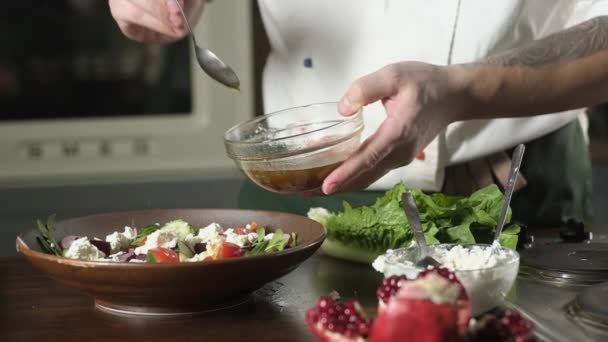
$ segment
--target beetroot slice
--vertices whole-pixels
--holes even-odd
[[[96,247],[107,256],[111,254],[111,247],[110,243],[102,240],[98,240],[94,239],[89,242]]]

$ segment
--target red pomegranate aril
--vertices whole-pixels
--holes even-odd
[[[470,299],[468,294],[466,290],[460,281],[456,276],[454,272],[444,267],[432,267],[428,269],[421,272],[417,277],[424,277],[432,273],[438,274],[449,280],[451,283],[458,284],[461,289],[461,293],[458,299],[457,305],[459,306],[459,321],[460,331],[464,332],[468,327],[471,316],[471,308]]]
[[[392,276],[384,279],[381,286],[377,289],[377,295],[378,299],[385,303],[387,303],[390,297],[392,297],[399,289],[401,285],[404,281],[407,281],[407,277],[403,275],[398,276]]]
[[[526,342],[532,340],[533,324],[516,311],[508,309],[491,316],[487,316],[481,319],[477,326],[472,329],[472,341],[479,341],[494,340],[500,342]]]
[[[418,276],[419,277],[423,277],[429,274],[433,273],[438,274],[451,281],[457,283],[461,285],[460,281],[456,277],[455,273],[444,267],[440,267],[436,268],[432,267],[427,269],[420,272]]]
[[[306,319],[309,326],[318,338],[322,341],[364,341],[369,331],[369,323],[356,302],[352,301],[339,302],[333,297],[329,296],[325,296],[319,298],[313,307],[306,311]]]

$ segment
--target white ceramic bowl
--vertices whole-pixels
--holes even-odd
[[[499,246],[499,252],[504,254],[504,258],[493,266],[471,269],[452,269],[468,293],[471,300],[473,316],[478,316],[500,305],[512,287],[517,276],[519,268],[519,254],[515,251]],[[394,275],[405,275],[409,278],[415,278],[422,269],[413,266],[419,255],[418,247],[409,247],[389,251],[374,262],[374,267],[388,277]],[[453,248],[454,244],[429,245],[431,255],[441,262],[442,251]],[[490,248],[492,245],[480,244],[462,246],[466,248]]]

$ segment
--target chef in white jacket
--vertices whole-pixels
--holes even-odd
[[[527,44],[608,13],[608,0],[511,0],[493,1],[477,0],[373,1],[334,0],[330,1],[258,0],[259,6],[271,46],[263,77],[264,108],[266,112],[317,102],[335,101],[341,98],[354,81],[389,64],[405,61],[419,61],[436,65],[449,65],[474,62]],[[395,168],[369,185],[365,191],[344,193],[328,197],[308,198],[272,194],[246,183],[241,195],[241,206],[305,213],[310,206],[322,206],[338,210],[343,199],[355,204],[366,203],[399,181],[404,181],[408,187],[459,194],[466,194],[491,182],[504,185],[509,164],[508,151],[519,143],[527,143],[527,150],[522,171],[527,184],[514,198],[513,207],[517,219],[533,225],[557,225],[571,219],[583,221],[589,215],[590,164],[586,142],[586,118],[582,110],[573,110],[551,115],[523,118],[456,122],[430,140],[419,157],[405,166]],[[186,33],[183,21],[173,0],[110,0],[112,13],[122,31],[130,38],[144,42],[159,42],[181,39]],[[383,104],[378,101],[365,106],[365,136],[371,136],[388,116]],[[203,0],[182,0],[192,20],[196,21],[204,5]],[[531,64],[542,65],[540,60]]]

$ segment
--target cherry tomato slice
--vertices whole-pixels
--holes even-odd
[[[251,222],[250,225],[250,229],[252,232],[256,232],[258,227],[260,226],[255,222]]]
[[[236,227],[234,231],[235,231],[235,234],[240,235],[246,235],[247,233],[247,229],[243,227]]]
[[[156,247],[158,248],[153,248],[149,250],[147,256],[146,260],[149,262],[164,263],[175,263],[179,262],[178,254],[174,251],[168,248]]]
[[[215,259],[223,259],[243,256],[244,255],[244,251],[237,245],[229,242],[223,242],[220,246],[216,251],[215,255]]]

